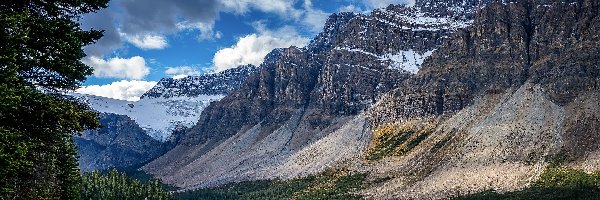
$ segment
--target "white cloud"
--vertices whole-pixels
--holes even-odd
[[[113,78],[134,79],[138,80],[143,78],[150,73],[149,67],[146,64],[145,59],[139,56],[132,57],[127,59],[125,58],[118,58],[118,57],[107,60],[97,57],[93,56],[91,57],[87,57],[82,60],[84,63],[90,66],[94,69],[94,76],[102,78]]]
[[[378,8],[384,8],[390,5],[391,4],[406,4],[412,6],[414,6],[415,2],[415,0],[363,0],[363,4],[367,7],[368,10],[370,10]]]
[[[167,41],[165,37],[160,35],[153,35],[149,34],[141,35],[135,35],[131,36],[123,34],[128,42],[139,48],[144,50],[155,49],[163,49],[167,47],[168,45]]]
[[[259,10],[264,12],[275,13],[279,14],[283,16],[291,16],[295,18],[299,17],[301,13],[293,7],[294,1],[286,0],[221,0],[220,2],[223,6],[226,11],[232,12],[240,14],[243,14],[247,12],[251,9]]]
[[[214,56],[213,61],[215,71],[222,71],[227,69],[236,67],[240,65],[251,64],[258,66],[263,62],[265,56],[271,51],[276,48],[284,48],[294,46],[303,47],[309,42],[308,38],[302,37],[292,28],[288,26],[282,28],[274,31],[267,30],[262,23],[256,23],[255,27],[259,33],[245,36],[239,39],[237,43],[231,47],[219,50]]]
[[[351,4],[352,5],[346,5],[348,6],[341,7],[337,10],[339,10],[339,12],[349,12],[360,13],[364,12],[360,7],[356,6]]]
[[[182,66],[180,67],[169,67],[165,72],[165,74],[170,75],[175,79],[186,78],[184,77],[198,75],[201,73],[189,66]]]
[[[330,14],[317,9],[314,9],[311,0],[305,0],[304,3],[304,14],[302,23],[306,26],[310,28],[313,32],[321,32],[324,25]]]
[[[151,81],[138,81],[134,80],[132,81],[123,80],[104,85],[95,85],[87,86],[80,88],[75,91],[77,93],[86,94],[104,97],[123,100],[132,101],[138,101],[142,95],[153,87],[157,84],[157,82]]]
[[[215,31],[214,28],[214,23],[192,23],[188,21],[182,21],[184,22],[180,22],[176,25],[179,30],[199,30],[200,34],[197,39],[200,41],[206,40],[210,40],[219,39],[222,37],[222,33],[219,31]]]

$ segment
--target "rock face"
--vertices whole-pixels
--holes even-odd
[[[428,127],[432,132],[410,152],[402,156],[366,164],[356,169],[375,171],[374,176],[393,177],[390,181],[364,191],[367,196],[374,199],[444,199],[457,195],[487,190],[510,191],[525,187],[534,180],[555,155],[567,156],[565,165],[590,171],[598,170],[598,143],[600,124],[597,115],[600,105],[597,101],[600,81],[600,2],[591,0],[567,1],[534,0],[534,1],[491,2],[479,11],[472,26],[456,33],[426,60],[418,74],[402,83],[400,87],[384,95],[369,113],[369,120],[372,127],[399,126]]]
[[[267,56],[258,73],[249,77],[240,88],[218,102],[213,103],[203,111],[197,124],[187,131],[179,145],[143,168],[168,183],[188,189],[216,185],[234,181],[281,177],[288,178],[321,171],[329,167],[360,156],[370,140],[371,130],[363,113],[385,93],[401,86],[403,82],[419,71],[424,60],[433,53],[455,32],[471,24],[474,12],[465,12],[479,5],[479,1],[449,3],[448,9],[439,8],[394,6],[374,11],[369,15],[346,13],[335,14],[330,17],[321,33],[305,48],[293,47],[275,50]],[[344,154],[338,153],[342,144],[350,145]]]
[[[81,171],[87,171],[98,170],[116,167],[120,168],[138,165],[150,161],[165,152],[166,148],[161,142],[150,137],[132,120],[126,116],[111,114],[101,114],[100,118],[100,122],[104,127],[98,130],[92,130],[84,131],[81,136],[75,137],[75,142],[78,148],[79,164]]]
[[[77,95],[89,104],[92,108],[101,113],[100,122],[104,127],[96,131],[85,131],[82,137],[76,137],[76,143],[78,147],[80,169],[88,171],[113,167],[120,168],[136,166],[155,158],[174,146],[181,138],[180,134],[186,128],[190,127],[198,120],[199,114],[210,102],[217,101],[234,90],[240,87],[243,81],[250,75],[258,70],[255,66],[249,65],[227,70],[219,73],[188,77],[180,79],[164,78],[153,88],[142,96],[140,101],[132,102],[88,95]]]

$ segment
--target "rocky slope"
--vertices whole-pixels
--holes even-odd
[[[249,78],[240,88],[218,102],[213,103],[204,110],[197,124],[186,132],[181,143],[161,157],[145,166],[145,170],[160,177],[166,182],[186,189],[211,186],[233,181],[249,180],[280,177],[287,178],[318,172],[349,160],[361,157],[371,138],[372,132],[364,112],[385,93],[401,86],[404,81],[420,72],[422,63],[433,53],[455,32],[472,24],[474,12],[470,11],[480,5],[480,1],[465,1],[444,3],[429,1],[434,3],[415,7],[395,6],[373,11],[370,15],[346,13],[335,14],[330,17],[321,33],[305,48],[293,47],[275,50],[268,55],[259,73]]]
[[[600,109],[598,98],[600,76],[600,2],[591,0],[553,1],[535,0],[490,3],[477,13],[473,26],[455,34],[427,60],[418,74],[384,96],[370,112],[370,121],[376,133],[392,126],[392,132],[403,132],[408,129],[416,133],[426,133],[412,145],[410,151],[376,161],[364,162],[357,170],[373,171],[371,178],[391,176],[391,180],[366,190],[364,194],[373,199],[441,199],[463,194],[486,190],[511,191],[525,187],[538,177],[546,166],[560,158],[561,164],[590,171],[598,171],[598,143],[600,124],[597,114]],[[408,138],[418,137],[415,133]]]

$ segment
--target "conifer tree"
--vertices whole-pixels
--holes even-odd
[[[59,94],[60,90],[77,88],[93,70],[80,61],[84,56],[83,47],[94,42],[102,36],[102,32],[97,30],[82,30],[77,21],[83,14],[107,7],[108,0],[2,0],[0,4],[0,164],[0,199],[77,199],[80,192],[81,177],[77,167],[76,152],[71,136],[87,129],[98,127],[97,114],[91,111],[84,105]]]

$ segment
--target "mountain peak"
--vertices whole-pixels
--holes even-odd
[[[156,98],[160,97],[164,98],[179,97],[195,97],[201,95],[226,95],[238,88],[249,75],[259,70],[253,65],[244,65],[216,73],[206,74],[198,76],[190,76],[178,79],[170,78],[164,78],[159,81],[157,85],[142,95],[141,99],[148,98]]]

